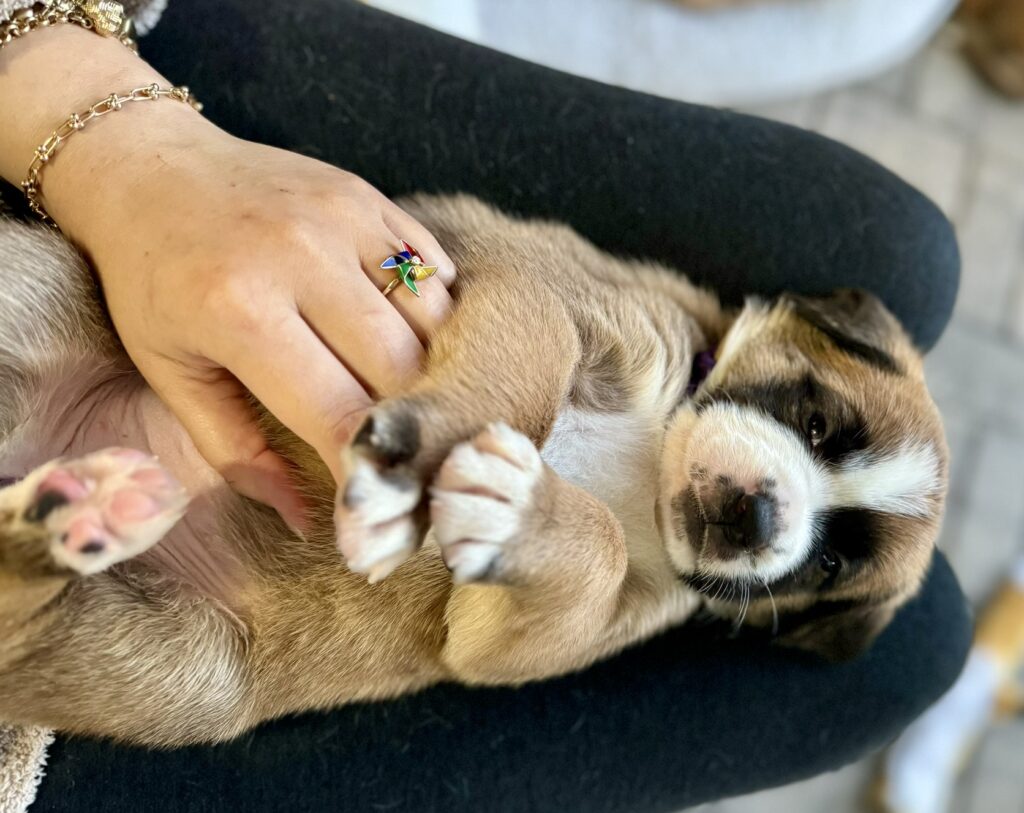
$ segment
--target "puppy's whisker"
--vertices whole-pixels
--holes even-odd
[[[773,617],[772,634],[774,636],[778,634],[779,626],[779,617],[776,603],[773,595],[771,591],[766,578],[762,578],[762,583],[767,593],[771,603]]]
[[[748,611],[750,602],[750,589],[748,584],[742,584],[743,596],[741,601],[740,608],[733,626],[733,633],[738,632],[741,628]]]

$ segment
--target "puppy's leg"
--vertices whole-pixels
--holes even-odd
[[[444,651],[444,661],[458,679],[473,683],[516,683],[580,668],[601,653],[599,646],[616,618],[627,568],[627,556],[621,527],[608,508],[592,496],[565,481],[544,465],[534,444],[523,435],[497,423],[481,433],[470,443],[457,445],[443,465],[432,489],[431,512],[436,540],[457,584],[447,607],[448,638]]]
[[[339,544],[352,569],[378,579],[387,575],[414,551],[425,533],[427,518],[423,489],[454,445],[474,436],[492,421],[503,421],[541,445],[567,396],[580,353],[580,342],[575,326],[556,289],[533,275],[516,273],[512,259],[507,266],[495,267],[490,274],[475,273],[460,292],[458,309],[433,340],[425,377],[407,394],[377,406],[360,431],[345,462],[346,481],[340,488],[336,516]]]
[[[111,567],[154,545],[181,517],[187,500],[177,483],[147,455],[132,450],[114,449],[41,466],[19,483],[0,490],[0,718],[6,722],[39,725],[92,734],[107,734],[140,742],[170,743],[232,735],[245,717],[236,710],[241,697],[237,648],[228,624],[207,604],[142,569]]]

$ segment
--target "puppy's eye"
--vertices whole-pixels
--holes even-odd
[[[821,554],[819,562],[823,571],[830,575],[836,575],[841,569],[842,565],[841,561],[833,551],[826,549]]]
[[[812,447],[816,447],[825,439],[827,427],[824,416],[816,412],[809,417],[806,428],[806,433]]]

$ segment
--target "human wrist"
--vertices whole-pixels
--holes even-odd
[[[154,69],[114,39],[107,39],[70,23],[34,31],[0,50],[0,107],[11,111],[0,131],[0,175],[15,185],[21,183],[38,146],[73,113],[80,113],[112,93],[125,95],[132,89],[156,84],[165,88],[171,85]],[[179,141],[193,129],[216,129],[187,105],[173,101],[161,100],[151,104],[127,104],[120,110],[71,135],[41,172],[44,205],[64,229],[65,221],[76,230],[88,219],[103,190],[113,191],[120,171],[130,171],[130,164],[160,155],[161,144],[171,134]]]
[[[202,154],[230,137],[205,119],[185,103],[166,97],[160,100],[129,103],[76,132],[45,169],[44,200],[48,213],[71,240],[87,250],[95,243],[109,238],[112,230],[119,232],[148,211],[147,202],[160,195],[160,185],[198,164],[202,165]]]
[[[0,50],[0,106],[8,112],[0,138],[0,174],[12,183],[19,182],[36,146],[70,113],[87,106],[127,81],[129,87],[165,81],[158,72],[114,39],[106,39],[75,25],[62,24],[29,33]]]

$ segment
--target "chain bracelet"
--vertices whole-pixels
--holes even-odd
[[[127,95],[112,94],[96,103],[81,113],[74,113],[59,126],[36,150],[21,187],[27,199],[29,207],[44,223],[55,229],[59,228],[56,223],[47,213],[41,202],[41,175],[46,164],[51,161],[62,146],[74,133],[82,129],[92,120],[122,109],[125,103],[158,100],[162,98],[169,98],[189,105],[199,112],[203,106],[196,100],[185,86],[162,88],[155,84],[132,89]]]
[[[115,37],[133,52],[138,53],[137,44],[132,36],[130,19],[125,16],[119,4],[103,0],[54,0],[49,5],[39,2],[15,12],[9,21],[0,23],[0,48],[38,29],[65,23],[71,23],[107,37]]]

